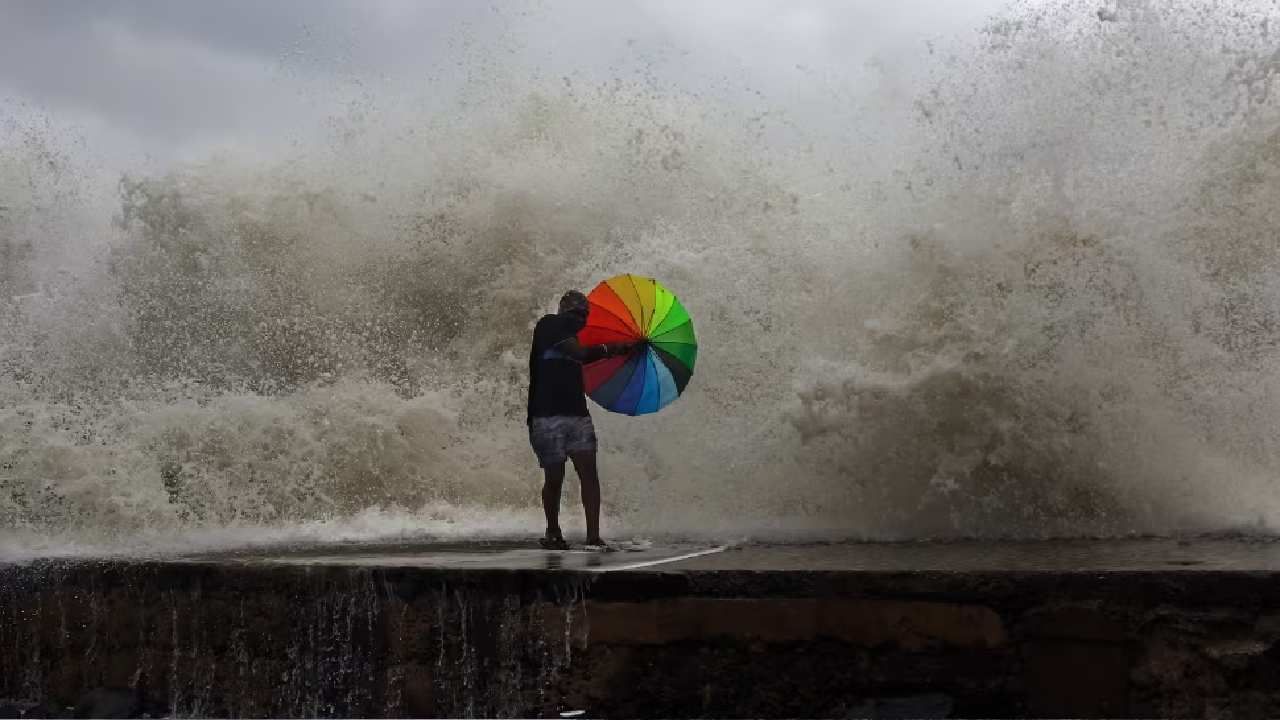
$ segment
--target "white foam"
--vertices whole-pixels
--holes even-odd
[[[276,162],[229,154],[128,184],[113,209],[103,209],[104,191],[56,136],[0,144],[0,198],[12,261],[0,281],[0,315],[0,547],[10,556],[445,533],[538,532],[538,475],[524,437],[522,364],[531,323],[563,291],[623,271],[653,274],[678,293],[694,317],[701,348],[688,394],[653,418],[597,415],[609,526],[624,533],[734,538],[1104,535],[1272,526],[1279,510],[1270,487],[1280,465],[1275,348],[1280,345],[1280,254],[1276,250],[1273,65],[1255,13],[1205,15],[1178,3],[1120,5],[1106,22],[1078,3],[1030,5],[907,69],[882,68],[883,88],[828,100],[859,132],[764,121],[729,102],[626,82],[578,90],[517,67],[472,79],[454,113],[425,113],[390,86],[325,141],[306,141]],[[563,516],[578,523],[576,484],[570,483]]]

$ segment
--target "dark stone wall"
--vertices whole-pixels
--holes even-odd
[[[546,683],[569,659],[562,627],[572,627],[576,579],[544,578],[535,583],[517,573],[487,573],[454,581],[437,573],[418,576],[356,568],[278,567],[186,564],[45,564],[31,567],[0,569],[0,695],[13,708],[40,715],[90,715],[96,697],[109,697],[127,714],[245,717],[394,716],[492,716],[537,712],[547,695]],[[554,618],[555,630],[546,629],[546,617]]]
[[[237,717],[396,716],[539,716],[579,709],[606,716],[829,717],[911,715],[948,716],[1277,716],[1280,708],[1280,580],[1268,573],[1080,573],[660,572],[630,571],[590,575],[561,572],[154,562],[46,563],[0,567],[0,715],[91,716],[191,715]]]

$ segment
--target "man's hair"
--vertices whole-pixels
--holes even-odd
[[[559,312],[563,313],[575,311],[588,312],[588,299],[584,294],[576,290],[570,290],[562,295],[559,302]]]

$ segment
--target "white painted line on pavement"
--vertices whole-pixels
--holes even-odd
[[[723,551],[729,546],[718,546],[660,559],[617,565],[582,568],[593,572],[607,572],[625,570],[631,570],[660,565],[718,553]]]

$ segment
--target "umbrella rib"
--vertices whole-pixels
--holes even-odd
[[[667,368],[676,384],[677,395],[681,394],[692,375],[692,369],[682,360],[660,346],[653,347],[659,358]]]
[[[630,357],[615,372],[615,376],[612,376],[598,387],[597,391],[613,381],[617,374],[625,373],[629,366],[631,371],[625,375],[620,384],[621,388],[612,399],[612,404],[606,404],[597,400],[605,408],[615,412],[614,407],[621,397],[635,372],[638,367],[638,363],[633,363]]]
[[[631,372],[626,375],[626,379],[622,384],[622,388],[615,399],[615,404],[619,410],[629,415],[634,415],[635,402],[629,409],[622,405],[622,401],[628,390],[634,381],[637,373],[641,373],[641,363],[629,361],[624,367],[631,366]]]
[[[644,317],[645,313],[644,298],[635,282],[635,276],[627,272],[627,277],[636,295],[641,312],[641,317],[637,319],[638,325],[642,330],[642,334],[646,334],[646,330],[647,322]]]
[[[657,379],[659,396],[658,404],[660,410],[679,396],[674,377],[664,361],[658,354],[657,350],[651,348],[648,354]]]
[[[660,395],[660,391],[657,374],[652,355],[653,354],[645,350],[643,362],[646,370],[646,376],[642,387],[641,394],[636,407],[637,415],[643,407],[648,412],[652,412],[656,411]],[[655,406],[653,410],[648,410],[648,403],[645,402],[646,396],[650,394],[649,389],[651,379],[652,381],[652,393],[654,398],[653,405]]]
[[[673,302],[662,322],[654,327],[654,331],[661,330],[660,334],[664,334],[692,321],[683,305],[677,299],[673,298]],[[684,316],[682,320],[678,316],[672,319],[672,315],[678,305]],[[674,320],[674,324],[667,325],[667,323]]]
[[[585,328],[581,331],[579,336],[580,342],[584,334],[588,331],[595,334],[608,334],[620,338],[619,342],[629,342],[633,340],[635,336],[612,328],[596,325],[592,325]],[[606,342],[614,342],[612,341],[606,340]]]
[[[630,328],[635,323],[624,319],[609,309],[597,303],[589,303],[600,309],[600,311],[608,314]]]
[[[639,373],[639,388],[634,403],[627,413],[632,416],[637,415],[644,397],[644,390],[647,383],[648,367],[648,360],[647,353],[643,353],[643,356],[638,360],[636,371],[628,381],[628,387],[636,380],[635,375]]]
[[[610,290],[620,301],[629,315],[633,314],[632,304],[639,307],[641,302],[638,291],[630,278],[630,274],[622,274],[605,281]],[[644,311],[640,310],[640,318],[633,315],[628,324],[638,327]],[[621,288],[616,287],[611,283],[617,283]],[[629,294],[629,298],[623,296]]]
[[[658,335],[653,336],[649,339],[656,342],[689,342],[691,341],[671,340],[662,340],[663,337],[679,332],[687,325],[689,326],[689,334],[693,335],[692,321],[687,321],[689,322],[682,323],[669,329]]]

